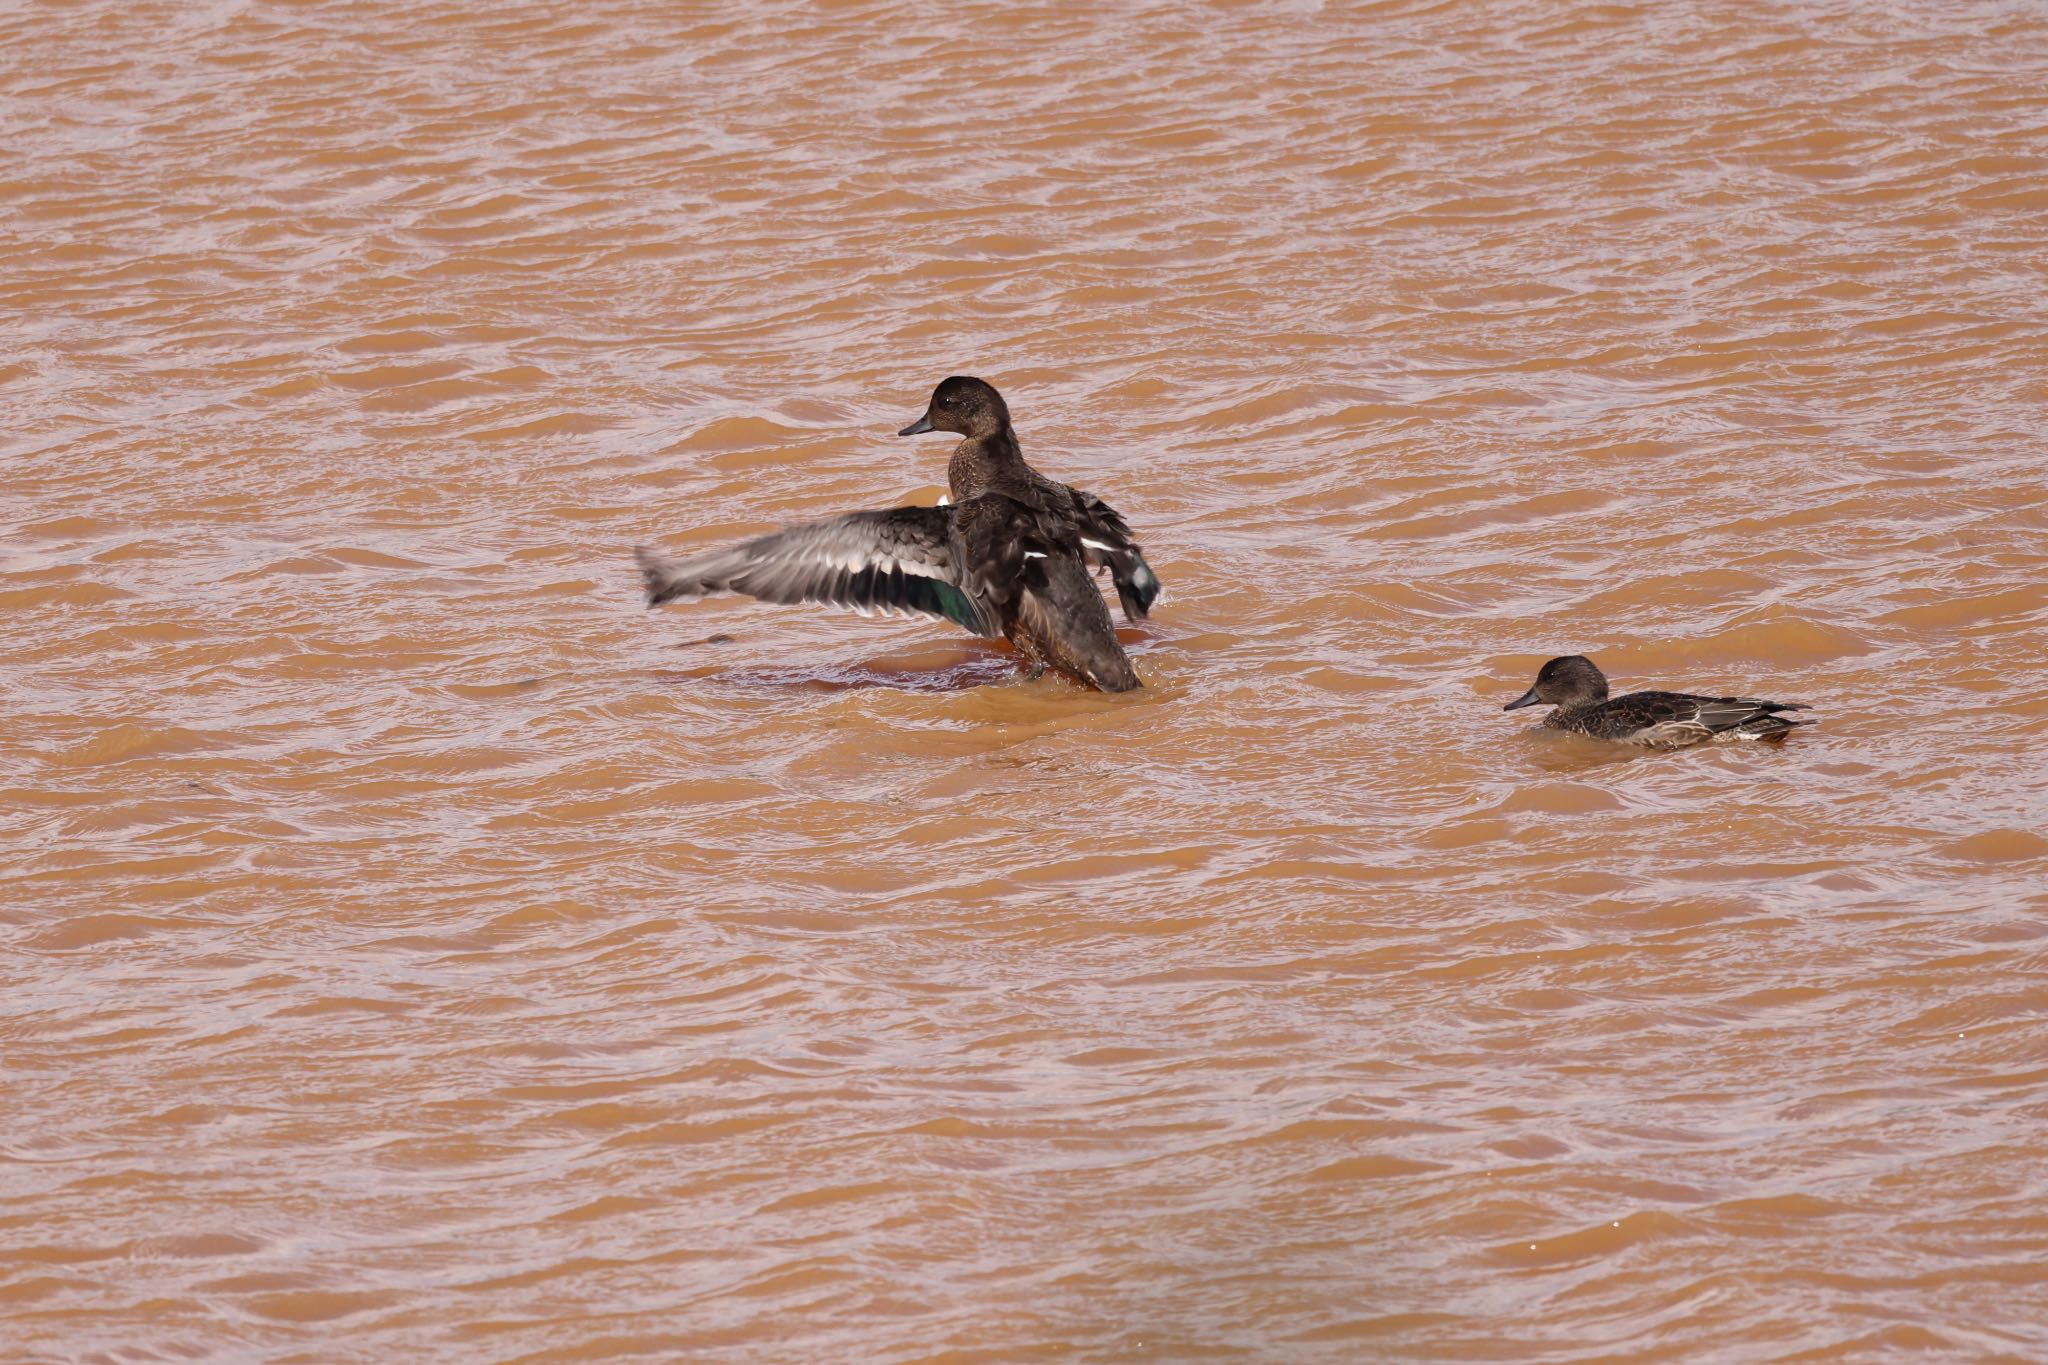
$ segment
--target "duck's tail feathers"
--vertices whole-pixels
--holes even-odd
[[[1813,709],[1808,704],[1790,703],[1744,698],[1736,700],[1735,704],[1747,708],[1747,714],[1741,717],[1732,728],[1741,738],[1780,741],[1795,728],[1815,723],[1814,721],[1793,719],[1778,713]]]
[[[1747,737],[1760,740],[1781,741],[1795,728],[1812,725],[1818,722],[1811,720],[1797,720],[1774,714],[1764,714],[1746,722],[1738,728]],[[1801,704],[1778,704],[1778,709],[1811,709]]]

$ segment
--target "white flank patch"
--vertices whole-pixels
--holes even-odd
[[[1026,551],[1023,558],[1030,559],[1042,559],[1047,556],[1042,552],[1036,552]]]
[[[1116,553],[1117,547],[1098,541],[1082,537],[1082,544],[1086,547],[1106,552]]]

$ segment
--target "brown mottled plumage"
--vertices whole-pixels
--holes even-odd
[[[1502,709],[1510,711],[1544,703],[1556,707],[1543,722],[1544,727],[1653,748],[1674,749],[1701,743],[1760,739],[1781,740],[1796,726],[1813,722],[1788,719],[1777,713],[1810,708],[1802,704],[1729,697],[1718,698],[1661,691],[1637,692],[1609,700],[1607,680],[1589,658],[1574,655],[1548,660],[1528,691]]]
[[[1108,692],[1140,687],[1089,570],[1108,568],[1127,616],[1144,617],[1160,586],[1121,517],[1099,499],[1044,477],[1025,463],[1000,394],[982,380],[955,376],[938,385],[925,415],[898,434],[907,436],[940,429],[964,436],[949,462],[950,506],[865,511],[787,529],[684,560],[643,548],[636,551],[651,606],[681,597],[731,590],[775,602],[820,601],[872,612],[921,612],[949,619],[980,635],[1007,637],[1034,668],[1049,665]]]

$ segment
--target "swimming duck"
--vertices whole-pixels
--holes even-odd
[[[1533,687],[1503,708],[1506,712],[1544,703],[1556,707],[1543,722],[1544,727],[1659,749],[1681,748],[1704,742],[1768,739],[1780,740],[1795,727],[1813,722],[1787,719],[1779,712],[1808,709],[1807,705],[1727,697],[1719,698],[1660,691],[1644,691],[1609,699],[1607,680],[1589,658],[1576,655],[1550,659],[1541,669]]]
[[[1096,568],[1109,571],[1128,619],[1143,618],[1161,587],[1123,518],[1099,498],[1043,476],[1025,462],[1004,400],[993,386],[978,378],[953,375],[936,386],[925,413],[897,435],[945,431],[963,436],[948,465],[950,504],[857,512],[789,528],[690,558],[674,558],[642,546],[635,550],[650,605],[727,590],[778,603],[824,601],[871,613],[923,613],[951,620],[978,635],[1007,638],[1037,674],[1048,664],[1104,691],[1121,692],[1142,685],[1115,635],[1104,599],[1089,574]]]

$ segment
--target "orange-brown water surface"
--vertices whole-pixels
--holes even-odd
[[[0,22],[0,1359],[949,1361],[2048,1357],[2048,21],[2036,5],[1071,4],[138,3],[18,3]],[[723,599],[643,611],[630,546],[704,547],[789,520],[938,495],[947,443],[891,436],[954,371],[1000,384],[1040,468],[1104,495],[1138,527],[1167,595],[1127,640],[1147,689],[1119,699],[1017,676],[1012,655],[946,626]],[[1548,656],[1576,650],[1628,687],[1675,685],[1812,703],[1820,722],[1785,743],[1645,756],[1539,732],[1500,711]]]

